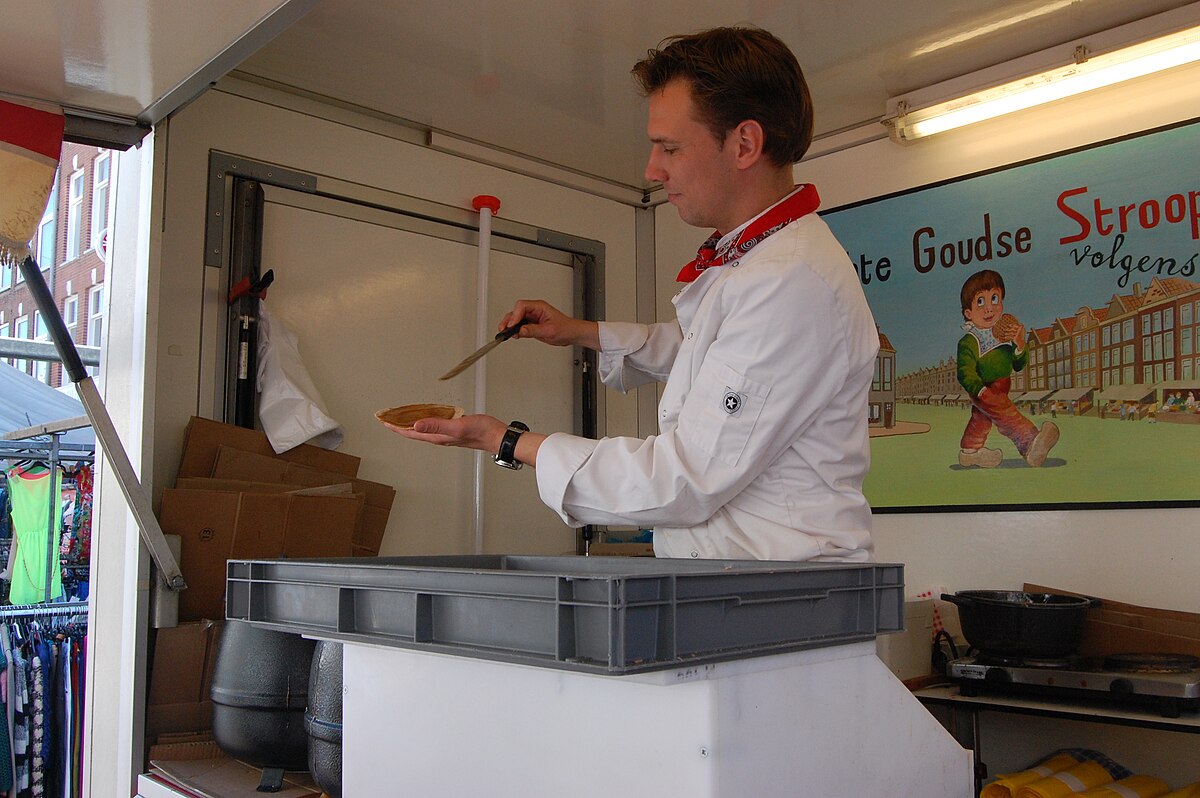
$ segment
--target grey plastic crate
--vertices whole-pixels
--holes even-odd
[[[332,640],[370,643],[571,670],[615,675],[668,669],[676,666],[757,656],[873,639],[876,634],[903,630],[903,564],[847,564],[586,557],[496,556],[470,556],[280,560],[230,560],[227,573],[226,617]]]

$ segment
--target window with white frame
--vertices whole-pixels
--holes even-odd
[[[49,341],[50,337],[48,327],[40,311],[35,311],[34,316],[34,340],[39,341]],[[36,360],[33,362],[34,368],[34,376],[41,382],[49,384],[51,362],[43,360]]]
[[[8,323],[0,324],[0,338],[7,338],[10,334],[10,326]],[[4,358],[2,361],[12,366],[13,362],[12,358]]]
[[[97,347],[101,345],[104,317],[104,283],[90,287],[88,294],[88,316],[87,345]]]
[[[94,161],[92,197],[91,240],[93,248],[99,246],[108,227],[111,167],[111,154],[106,151],[101,151]]]
[[[65,325],[72,333],[72,338],[78,323],[78,295],[71,295],[64,298],[63,311],[63,318]]]
[[[25,340],[29,338],[29,316],[23,316],[15,320],[13,331],[13,338]],[[16,359],[13,363],[14,367],[22,371],[28,372],[29,361],[24,359]]]
[[[0,292],[11,287],[13,283],[13,272],[15,267],[5,264],[0,264]]]
[[[83,170],[78,170],[70,177],[68,207],[66,257],[68,261],[79,257],[83,251],[83,222],[82,217],[85,176]]]
[[[42,270],[47,270],[56,265],[57,211],[58,192],[56,175],[48,201],[31,248],[34,259]]]

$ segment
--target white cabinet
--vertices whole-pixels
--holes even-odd
[[[763,657],[615,677],[350,643],[344,648],[343,785],[347,798],[400,793],[436,798],[482,795],[498,798],[567,794],[580,798],[659,796],[790,798],[801,795],[843,798],[900,794],[937,798],[963,798],[971,792],[971,754],[959,746],[875,655],[873,641]]]

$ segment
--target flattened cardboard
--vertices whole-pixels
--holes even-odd
[[[251,480],[270,483],[282,483],[305,487],[324,486],[344,481],[344,476],[319,469],[220,445],[216,455],[212,477],[226,480]],[[350,483],[354,492],[365,495],[365,510],[358,521],[354,542],[355,546],[372,554],[378,554],[396,492],[392,486],[360,479],[352,479]]]
[[[256,482],[228,479],[185,477],[177,480],[175,487],[179,489],[194,490],[210,490],[239,493],[243,492],[254,493],[288,493],[300,495],[340,495],[354,493],[352,485],[349,481],[328,485],[301,488],[293,484],[262,482]]]
[[[201,620],[156,630],[147,709],[146,736],[152,740],[168,734],[211,731],[212,726],[211,687],[220,635],[224,625],[222,621]]]
[[[165,733],[189,731],[199,732],[211,730],[213,706],[211,700],[201,702],[148,706],[145,729],[146,736],[151,739]]]
[[[184,703],[195,703],[207,698],[203,693],[206,659],[212,634],[213,620],[202,620],[156,630],[149,694],[147,700],[149,705],[160,705]]]
[[[262,775],[262,770],[222,755],[214,758],[185,760],[151,760],[152,773],[169,782],[196,794],[224,798],[258,798],[263,794],[257,791]],[[319,798],[321,792],[307,772],[290,772],[285,775],[282,789],[274,794],[280,798]]]
[[[1122,653],[1144,653],[1200,655],[1200,614],[1138,606],[1097,597],[1090,598],[1100,598],[1101,606],[1088,610],[1079,653],[1086,656],[1100,656]],[[1042,592],[1087,597],[1075,592],[1025,583],[1025,592]]]
[[[363,496],[355,494],[306,496],[301,493],[237,493],[225,491],[166,489],[163,494],[159,521],[165,533],[179,535],[181,540],[180,568],[189,586],[179,596],[179,619],[183,621],[224,617],[226,560],[286,557],[351,557],[355,525],[363,507]]]
[[[222,445],[273,458],[278,458],[349,477],[357,476],[360,458],[344,453],[304,444],[280,454],[275,453],[265,433],[198,417],[192,417],[185,432],[184,448],[178,477],[206,477],[213,476],[212,470],[218,447]]]
[[[149,748],[148,758],[153,761],[187,761],[218,758],[223,755],[216,743],[210,739],[206,741],[172,742],[160,742],[153,745]]]

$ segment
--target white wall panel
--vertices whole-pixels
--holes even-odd
[[[211,279],[206,290],[203,243],[209,150],[214,149],[298,170],[467,209],[474,195],[494,194],[503,201],[499,217],[559,232],[602,241],[606,244],[605,313],[612,318],[632,318],[635,312],[633,209],[612,201],[444,154],[380,133],[375,119],[359,128],[340,114],[338,123],[316,116],[308,103],[302,113],[271,104],[217,91],[206,94],[170,121],[169,146],[161,269],[163,306],[157,344],[158,378],[154,486],[157,492],[174,480],[186,419],[196,411],[211,412],[211,394],[200,382],[200,362],[216,356],[217,330],[202,328],[201,311],[205,291],[216,292]],[[606,406],[609,432],[628,435],[636,430],[636,405],[633,397],[608,396]],[[355,265],[332,257],[329,267],[330,280],[352,279]]]
[[[381,427],[373,416],[378,409],[424,401],[459,406],[473,413],[476,368],[444,382],[437,378],[475,348],[475,246],[354,219],[355,206],[333,201],[317,202],[306,208],[288,207],[284,191],[267,191],[262,266],[276,275],[266,302],[273,321],[284,324],[297,338],[300,354],[331,416],[346,428],[342,450],[362,458],[359,477],[394,486],[397,491],[381,555],[464,554],[473,552],[473,453],[407,441]],[[571,431],[573,424],[573,350],[511,340],[486,357],[487,412],[507,420],[520,419],[536,429]],[[575,552],[575,533],[539,501],[532,468],[513,473],[488,464],[484,471],[483,549],[497,553],[559,554]],[[568,266],[494,250],[490,254],[489,318],[498,320],[517,300],[534,292],[562,308],[571,304],[575,272]]]

